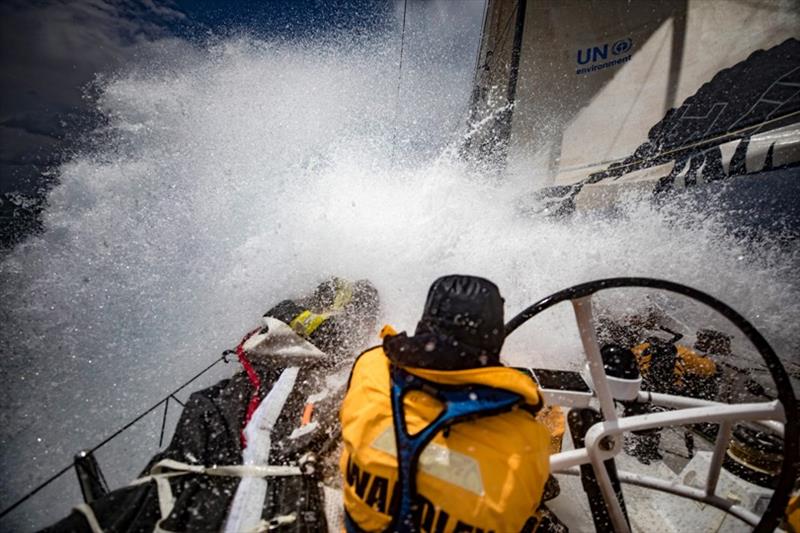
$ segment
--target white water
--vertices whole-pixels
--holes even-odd
[[[376,43],[307,45],[268,43],[242,38],[193,49],[163,45],[162,61],[139,66],[103,82],[98,105],[108,120],[92,146],[59,169],[60,184],[50,195],[44,233],[20,246],[0,265],[2,376],[9,393],[2,408],[3,492],[17,496],[69,461],[73,451],[96,442],[232,346],[272,302],[306,291],[327,275],[372,279],[381,293],[384,319],[401,329],[413,327],[432,279],[453,272],[484,275],[498,283],[507,301],[508,316],[553,291],[599,277],[631,275],[660,277],[688,284],[720,297],[750,319],[780,348],[796,346],[800,312],[795,253],[764,244],[754,248],[725,235],[712,217],[686,206],[655,210],[646,203],[632,203],[626,216],[611,220],[583,216],[566,222],[536,220],[520,215],[517,208],[528,188],[472,172],[454,157],[466,110],[471,71],[432,61],[404,79],[402,105],[396,115],[397,47]],[[537,346],[561,346],[565,342],[559,329],[537,331]],[[151,453],[134,440],[121,451],[146,458]]]

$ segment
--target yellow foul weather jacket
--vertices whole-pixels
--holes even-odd
[[[421,508],[421,529],[433,532],[450,533],[456,531],[510,532],[520,531],[528,519],[536,513],[549,472],[550,432],[530,413],[544,405],[533,380],[522,372],[509,367],[490,366],[465,370],[449,371],[409,368],[403,369],[425,380],[444,385],[479,385],[505,389],[520,395],[530,410],[517,407],[508,412],[458,423],[436,435],[420,456],[417,477],[417,491]],[[399,495],[395,492],[398,476],[390,391],[390,362],[380,346],[363,353],[355,363],[341,412],[344,447],[340,465],[344,480],[344,503],[349,516],[364,531],[383,531],[391,522],[390,514]],[[428,426],[444,408],[437,399],[421,391],[412,391],[406,395],[404,402],[408,431],[412,435]]]
[[[710,379],[714,377],[717,370],[717,366],[711,358],[701,355],[687,347],[682,345],[676,345],[677,354],[675,364],[673,371],[674,381],[673,385],[679,390],[687,386],[686,379]],[[638,364],[643,375],[646,376],[650,369],[652,356],[649,352],[650,345],[647,341],[636,346],[631,349],[635,356]]]

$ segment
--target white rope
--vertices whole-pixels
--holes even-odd
[[[201,465],[189,464],[170,459],[165,459],[152,466],[150,475],[138,479],[132,482],[131,486],[152,482],[156,483],[159,507],[161,518],[155,526],[155,532],[167,532],[160,525],[169,516],[174,508],[175,501],[169,482],[170,478],[191,474],[215,476],[250,478],[281,477],[302,475],[301,468],[293,466],[269,465],[228,465],[208,467]],[[103,533],[90,507],[84,504],[76,508],[86,516],[93,533]]]
[[[92,533],[103,533],[103,531],[99,524],[93,511],[90,506],[85,503],[82,503],[74,507],[74,510],[80,512],[85,518],[89,526]]]
[[[276,516],[269,520],[261,520],[254,529],[248,531],[247,533],[263,533],[277,528],[281,526],[291,524],[297,522],[297,517],[296,513],[290,513],[292,514]]]
[[[157,522],[154,528],[154,533],[168,533],[162,526],[162,523],[170,516],[175,504],[175,499],[169,483],[169,477],[165,476],[161,477],[153,477],[156,484],[159,503],[159,508],[161,517]]]
[[[132,485],[145,483],[157,478],[178,476],[191,473],[214,476],[245,477],[277,477],[298,475],[302,474],[300,467],[276,465],[227,465],[208,467],[201,465],[184,463],[171,459],[164,459],[153,466],[150,471],[150,475],[135,480]]]

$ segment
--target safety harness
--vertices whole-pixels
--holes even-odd
[[[247,442],[244,430],[261,402],[261,381],[258,374],[247,357],[243,348],[246,341],[262,329],[258,328],[251,331],[245,335],[235,349],[236,354],[245,371],[248,378],[254,389],[254,391],[248,404],[240,436],[242,448],[246,448]]]
[[[290,326],[296,333],[308,339],[326,320],[339,313],[352,301],[353,293],[353,288],[351,283],[342,279],[336,278],[334,281],[334,293],[332,303],[322,312],[316,313],[308,309],[303,310],[289,321]]]
[[[416,505],[417,495],[416,479],[420,456],[425,448],[439,432],[457,423],[495,415],[507,412],[519,405],[524,405],[524,399],[521,395],[502,389],[480,385],[461,386],[443,385],[426,380],[412,374],[393,364],[390,371],[391,379],[391,403],[398,464],[399,503],[392,513],[393,519],[384,532],[401,533],[415,533],[419,531],[420,515],[420,506]],[[412,436],[407,429],[403,398],[411,391],[421,391],[435,398],[444,405],[444,409],[429,425]],[[363,533],[361,529],[345,510],[345,526],[347,533]]]

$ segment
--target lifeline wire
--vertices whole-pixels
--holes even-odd
[[[171,398],[175,399],[179,404],[184,405],[173,396],[182,390],[200,377],[221,361],[228,362],[226,353],[198,373],[157,403],[133,419],[121,428],[92,448],[86,453],[90,454],[93,453],[112,440],[150,413],[166,402]],[[39,485],[30,491],[10,506],[0,512],[0,518],[2,518],[57,479],[69,470],[73,468],[74,462],[61,469]],[[164,417],[162,424],[162,439],[167,412],[165,408]]]

